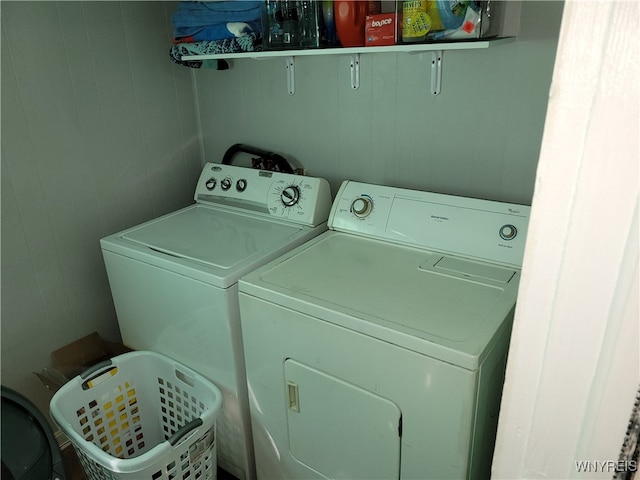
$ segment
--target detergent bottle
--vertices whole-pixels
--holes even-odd
[[[339,41],[343,47],[365,46],[365,33],[366,17],[368,10],[368,2],[355,0],[334,0],[334,18]]]
[[[326,42],[326,46],[335,46],[337,43],[337,38],[336,27],[334,17],[334,9],[333,0],[323,0],[322,5],[322,11],[325,30]]]

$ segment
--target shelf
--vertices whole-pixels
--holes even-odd
[[[290,95],[295,94],[295,57],[309,56],[346,55],[351,57],[350,65],[351,87],[356,91],[359,87],[359,66],[361,54],[380,53],[400,53],[417,54],[432,53],[431,74],[431,91],[432,95],[439,95],[441,88],[443,51],[485,49],[514,42],[516,37],[492,38],[491,39],[442,43],[407,44],[388,46],[321,48],[306,49],[276,50],[253,52],[243,52],[207,55],[186,55],[182,57],[183,61],[223,60],[234,59],[257,59],[284,58],[287,77],[287,88]]]
[[[347,55],[373,53],[423,53],[435,51],[485,49],[515,41],[515,37],[505,37],[492,39],[443,43],[415,44],[407,44],[388,46],[321,48],[306,49],[276,50],[208,55],[191,55],[182,57],[183,61],[226,59],[262,59],[282,57],[292,57],[327,55]]]

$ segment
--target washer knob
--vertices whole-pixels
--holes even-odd
[[[515,238],[517,234],[517,228],[513,225],[509,224],[505,224],[507,225],[503,225],[500,229],[499,232],[500,237],[505,240],[511,240]]]
[[[351,210],[356,217],[363,218],[368,216],[372,209],[373,205],[371,198],[367,196],[360,196],[353,201],[351,205]]]
[[[297,185],[290,185],[283,189],[281,193],[281,200],[284,206],[289,207],[296,205],[300,199],[300,191]]]
[[[236,184],[236,188],[238,192],[242,192],[246,189],[247,185],[247,180],[245,179],[239,179]]]
[[[232,184],[233,183],[231,178],[229,177],[225,177],[221,182],[221,188],[226,191],[227,189],[228,191]]]
[[[215,179],[215,178],[212,177],[205,182],[205,187],[210,191],[214,189],[217,183]]]

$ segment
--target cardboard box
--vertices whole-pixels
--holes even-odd
[[[365,45],[369,46],[396,45],[396,13],[382,13],[380,14],[366,16],[365,35]]]
[[[65,383],[90,367],[118,355],[131,350],[119,343],[105,341],[95,332],[54,351],[51,355],[53,368],[43,368],[41,372],[36,374],[48,389],[56,391]]]

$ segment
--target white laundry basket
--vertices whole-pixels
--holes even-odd
[[[220,390],[201,375],[165,356],[153,352],[137,351],[121,355],[94,367],[66,383],[53,397],[50,404],[52,418],[74,445],[86,474],[91,480],[114,479],[146,480],[193,479],[217,479],[217,467],[215,434],[216,418],[221,410],[222,398]]]

